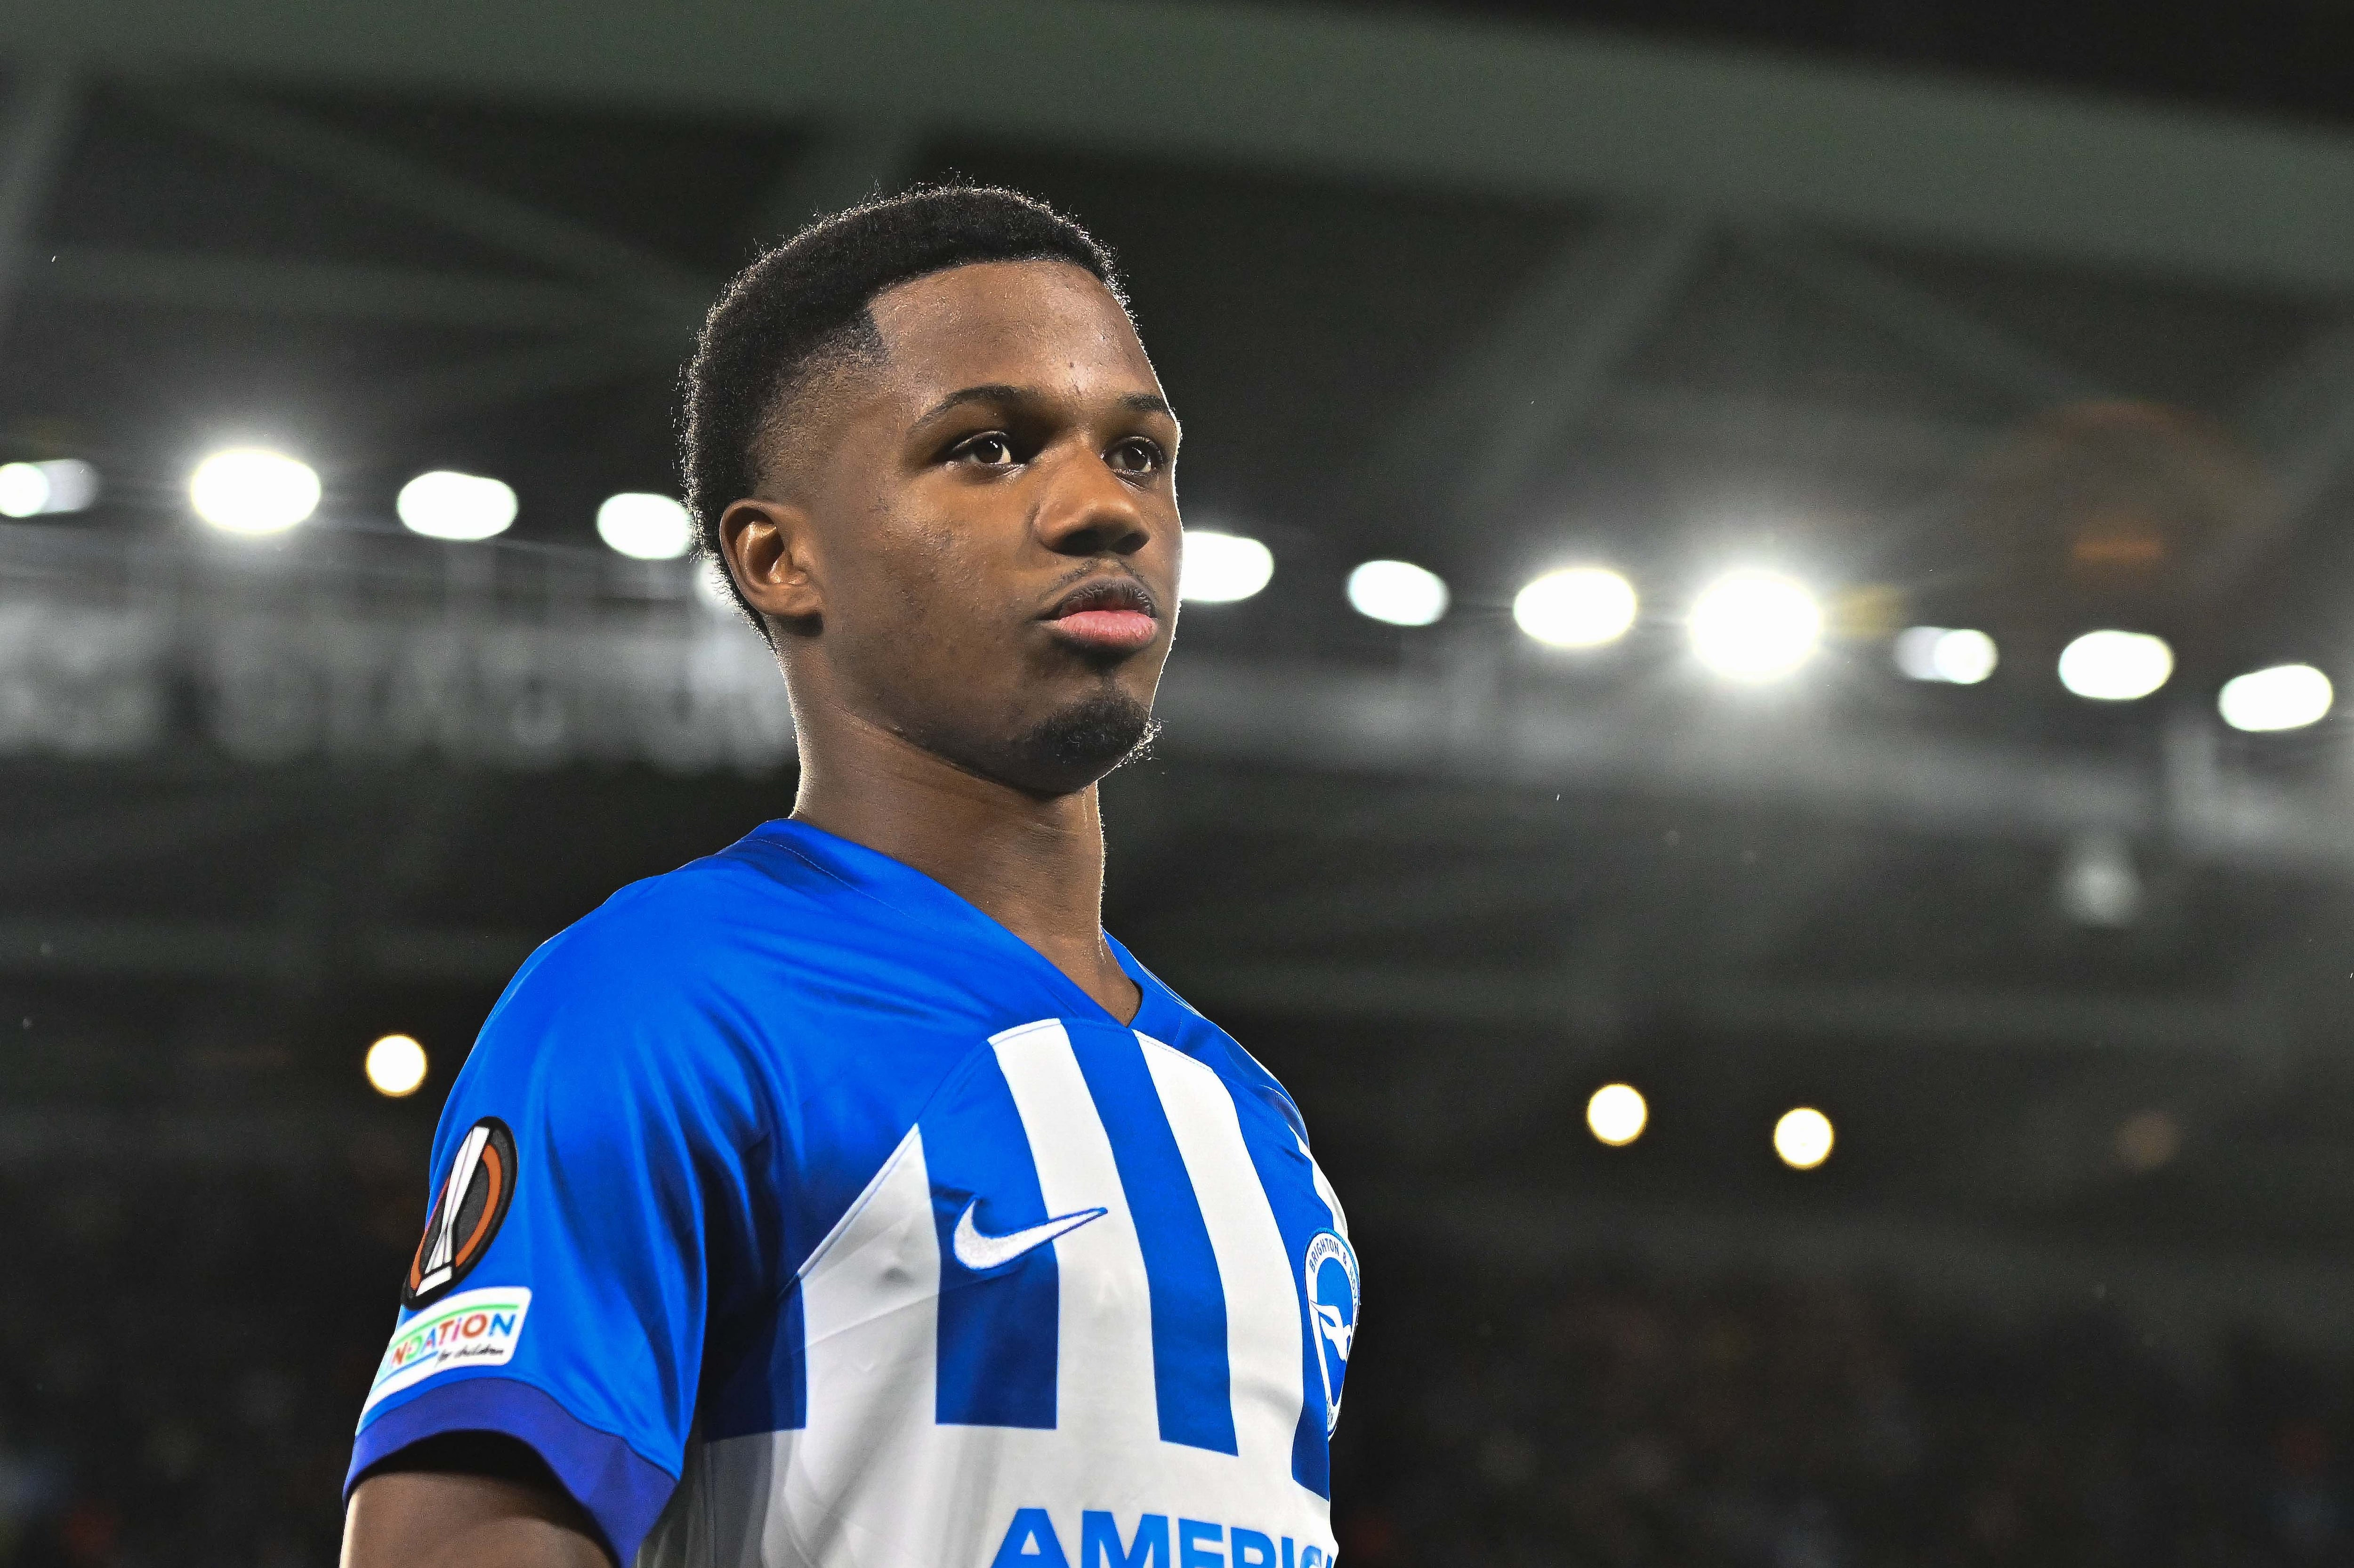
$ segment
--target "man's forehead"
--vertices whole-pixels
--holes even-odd
[[[1054,370],[1121,373],[1154,384],[1152,369],[1125,311],[1100,281],[1076,265],[1050,260],[968,264],[899,284],[877,296],[870,309],[892,369],[917,381],[944,376],[963,382],[1030,378]],[[1026,366],[1029,376],[1011,376]]]

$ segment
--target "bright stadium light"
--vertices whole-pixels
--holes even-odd
[[[1582,566],[1548,572],[1528,582],[1515,597],[1512,612],[1517,626],[1531,638],[1553,647],[1570,649],[1596,648],[1616,641],[1632,629],[1638,607],[1637,592],[1626,577],[1605,567]]]
[[[2334,690],[2327,674],[2311,665],[2297,663],[2270,667],[2243,674],[2225,683],[2219,695],[2218,709],[2227,724],[2241,731],[2265,732],[2299,728],[2314,724],[2327,715],[2334,703]]]
[[[1271,581],[1275,561],[1269,549],[1257,539],[1214,531],[1189,529],[1184,531],[1179,594],[1182,602],[1215,603],[1235,602],[1255,596]]]
[[[369,1047],[365,1059],[365,1072],[370,1086],[386,1097],[404,1097],[415,1092],[422,1084],[428,1072],[428,1057],[421,1044],[409,1035],[395,1033],[378,1039]]]
[[[55,460],[37,462],[12,462],[0,466],[0,516],[18,519],[38,515],[77,513],[87,509],[95,502],[99,488],[97,470],[89,463],[74,460]]]
[[[1349,602],[1358,612],[1369,618],[1393,625],[1416,627],[1432,624],[1443,617],[1449,605],[1450,595],[1445,581],[1426,568],[1402,560],[1367,560],[1353,569],[1345,585]]]
[[[291,529],[313,516],[323,495],[319,476],[310,466],[285,455],[261,449],[234,449],[209,455],[195,470],[188,483],[192,507],[201,520],[218,530],[239,535],[270,535]]]
[[[1587,1126],[1595,1137],[1604,1144],[1618,1148],[1631,1143],[1640,1137],[1648,1124],[1648,1107],[1643,1096],[1631,1086],[1621,1083],[1603,1086],[1591,1096],[1586,1110]]]
[[[1893,660],[1902,673],[1915,681],[1972,685],[1988,679],[1998,664],[1998,649],[1993,638],[1981,630],[1923,626],[1907,629],[1897,636],[1893,646]]]
[[[2097,701],[2131,701],[2145,697],[2163,686],[2173,672],[2174,659],[2167,641],[2153,635],[2114,630],[2101,630],[2083,634],[2065,646],[2058,661],[2058,676],[2063,687],[2078,696]]]
[[[39,514],[47,510],[50,493],[49,481],[37,465],[25,462],[13,462],[0,466],[0,516],[19,519]]]
[[[1716,673],[1742,682],[1765,682],[1788,673],[1813,654],[1823,630],[1823,611],[1812,595],[1797,582],[1773,573],[1744,571],[1721,578],[1705,589],[1692,606],[1688,630],[1696,658]]]
[[[513,523],[519,508],[514,489],[496,479],[447,471],[435,471],[418,475],[402,487],[396,500],[397,515],[409,531],[433,539],[469,542],[491,538],[505,531]]]
[[[1804,1171],[1818,1168],[1829,1159],[1834,1144],[1834,1131],[1830,1120],[1818,1109],[1801,1107],[1786,1112],[1776,1122],[1773,1135],[1775,1151],[1784,1163],[1793,1169]]]
[[[684,505],[671,496],[644,493],[621,493],[610,496],[600,504],[595,522],[599,535],[609,546],[624,556],[645,560],[673,559],[684,555],[694,540],[694,523]]]

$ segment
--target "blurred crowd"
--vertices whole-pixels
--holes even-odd
[[[1341,1490],[1341,1559],[1362,1568],[1458,1563],[1770,1568],[1942,1568],[1969,1564],[2296,1564],[2354,1562],[2347,1467],[2339,1453],[2354,1379],[2246,1342],[2164,1347],[2105,1311],[2017,1318],[1921,1300],[1903,1289],[1730,1279],[1671,1284],[1636,1267],[1588,1258],[1550,1278],[1482,1277],[1461,1258],[1382,1256],[1368,1246],[1366,1317],[1345,1420],[1352,1482]]]
[[[1721,1279],[1696,1285],[1598,1258],[1537,1277],[1366,1236],[1367,1309],[1335,1459],[1341,1558],[1358,1568],[1658,1564],[1664,1568],[1867,1568],[1978,1564],[2295,1564],[2354,1563],[2354,1494],[2340,1442],[2354,1417],[2354,1375],[2244,1344],[2212,1347],[2194,1361],[2100,1313],[2014,1320],[1914,1298],[1902,1288]],[[0,1562],[11,1568],[327,1568],[337,1552],[337,1495],[356,1408],[392,1317],[395,1282],[424,1201],[398,1151],[361,1151],[345,1171],[17,1173],[0,1180],[9,1266],[0,1270]]]
[[[397,1150],[356,1150],[353,1168],[231,1173],[64,1171],[13,1172],[0,1181],[7,1266],[0,1268],[0,1563],[20,1568],[330,1568],[341,1537],[338,1495],[356,1413],[393,1320],[398,1274],[425,1202]]]

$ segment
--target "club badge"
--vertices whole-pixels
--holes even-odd
[[[1312,1236],[1305,1255],[1304,1279],[1315,1331],[1318,1363],[1322,1372],[1328,1435],[1336,1425],[1358,1317],[1360,1285],[1357,1257],[1347,1239],[1328,1229]]]

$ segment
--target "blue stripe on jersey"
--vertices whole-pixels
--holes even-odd
[[[1066,1024],[1070,1043],[1109,1142],[1139,1240],[1148,1279],[1159,1428],[1162,1440],[1232,1455],[1238,1453],[1233,1414],[1224,1283],[1193,1186],[1136,1036],[1129,1031],[1102,1025]]]
[[[1258,1096],[1234,1094],[1244,1139],[1293,1264],[1292,1283],[1299,1300],[1302,1329],[1302,1412],[1294,1436],[1292,1473],[1297,1482],[1321,1497],[1330,1498],[1330,1457],[1320,1334],[1307,1294],[1303,1265],[1309,1243],[1317,1233],[1338,1224],[1338,1218],[1314,1192],[1311,1162],[1286,1118]]]
[[[940,1256],[936,1419],[940,1424],[1053,1429],[1055,1425],[1059,1330],[1059,1273],[1054,1245],[1038,1245],[1011,1264],[984,1273],[967,1268],[956,1256],[952,1236],[966,1207],[978,1202],[973,1222],[985,1234],[1001,1235],[1043,1223],[1049,1218],[1023,1123],[994,1052],[978,1051],[960,1093],[937,1097],[938,1110],[919,1124],[930,1178]]]

